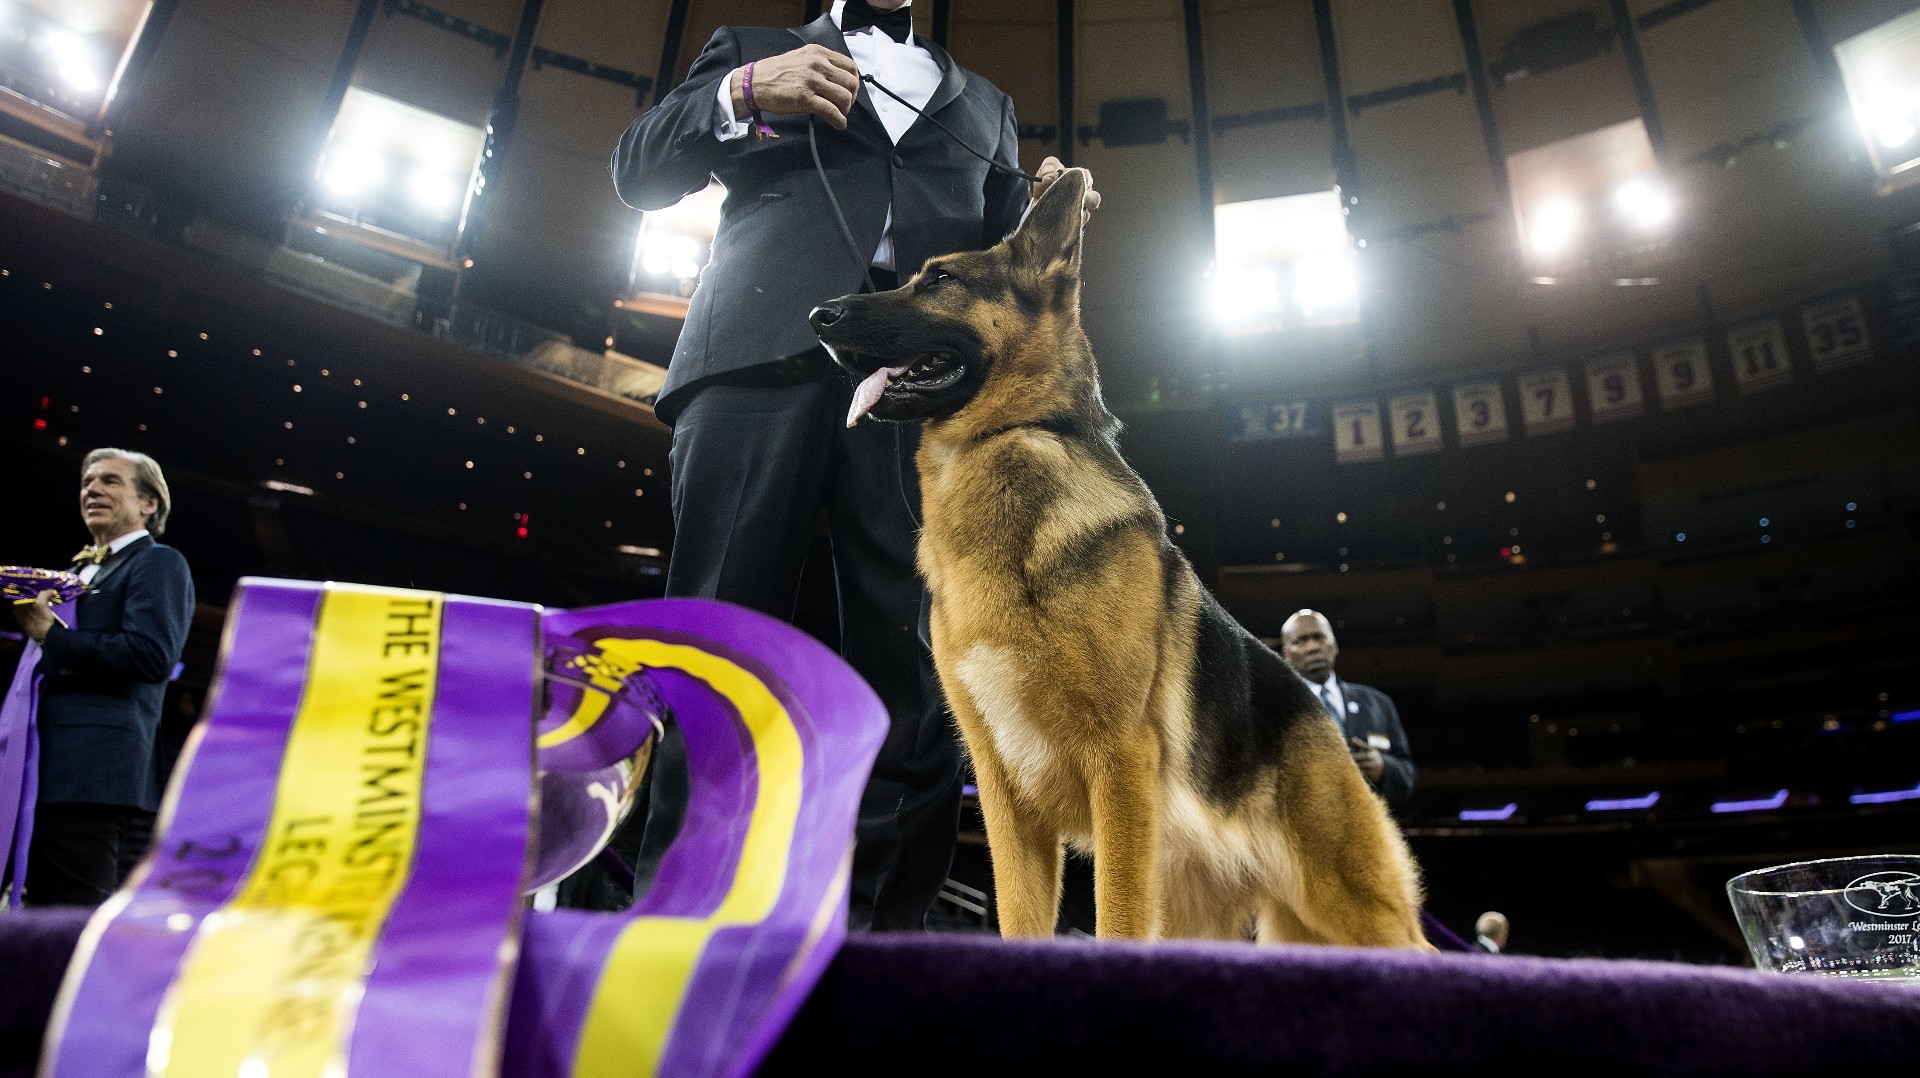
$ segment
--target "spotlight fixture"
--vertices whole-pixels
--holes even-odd
[[[1649,179],[1637,177],[1620,184],[1614,191],[1614,202],[1633,227],[1648,231],[1659,229],[1670,223],[1674,215],[1674,203],[1669,193]]]
[[[1536,205],[1529,217],[1529,242],[1536,253],[1551,257],[1564,253],[1571,245],[1580,230],[1581,214],[1578,204],[1568,196],[1552,196]]]

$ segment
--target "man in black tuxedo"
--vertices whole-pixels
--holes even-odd
[[[120,884],[123,846],[148,832],[162,792],[152,756],[166,685],[183,649],[196,601],[188,567],[181,552],[157,542],[170,513],[170,494],[161,469],[149,456],[116,449],[97,449],[84,458],[80,499],[83,520],[94,542],[76,555],[75,569],[87,584],[71,628],[59,623],[45,591],[35,603],[14,608],[22,629],[43,648],[38,670],[42,678],[36,721],[40,748],[37,799],[24,898],[33,905],[98,905]]]
[[[918,507],[915,428],[871,422],[845,427],[852,387],[828,360],[808,326],[808,311],[825,300],[871,287],[889,290],[933,255],[992,246],[1016,227],[1029,201],[1029,181],[1017,173],[1018,137],[1011,99],[926,38],[913,35],[905,0],[840,0],[823,16],[797,29],[721,27],[678,87],[626,131],[611,160],[616,191],[632,207],[660,210],[717,179],[728,189],[710,262],[694,295],[655,410],[674,430],[670,459],[675,533],[666,594],[720,598],[790,620],[810,536],[821,509],[828,515],[840,614],[840,652],[880,695],[892,721],[860,810],[850,902],[854,927],[920,928],[949,868],[957,829],[961,763],[921,628],[922,586],[913,564]],[[636,864],[636,889],[643,891],[686,811],[685,749],[671,735],[656,752],[646,833]],[[858,81],[863,71],[936,119],[953,134]],[[1043,184],[1062,170],[1051,157],[1041,168]],[[999,164],[997,169],[958,144],[958,138]],[[815,169],[809,136],[817,145],[825,182]]]
[[[1282,655],[1307,680],[1345,736],[1354,760],[1366,779],[1391,807],[1403,804],[1414,788],[1416,774],[1406,733],[1393,701],[1379,690],[1339,679],[1332,670],[1339,650],[1331,624],[1325,616],[1308,608],[1291,615],[1282,627]]]

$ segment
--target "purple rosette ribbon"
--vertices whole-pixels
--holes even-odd
[[[7,565],[0,567],[0,596],[17,603],[32,602],[43,591],[51,590],[57,593],[52,602],[57,605],[71,602],[85,590],[86,585],[76,574],[66,571]]]

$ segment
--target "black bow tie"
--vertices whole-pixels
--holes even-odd
[[[866,0],[847,0],[842,13],[842,24],[840,28],[843,34],[849,34],[870,26],[877,28],[899,42],[905,44],[912,31],[910,7],[904,5],[891,11],[883,12],[875,11]]]

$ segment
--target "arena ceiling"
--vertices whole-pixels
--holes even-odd
[[[1105,200],[1088,237],[1086,319],[1113,398],[1124,407],[1179,400],[1224,372],[1236,387],[1318,393],[1515,367],[1742,313],[1880,272],[1888,261],[1888,231],[1917,219],[1915,191],[1877,174],[1831,46],[1920,7],[1905,0],[916,0],[915,25],[1015,98],[1027,168],[1052,153],[1091,169]],[[299,4],[182,0],[112,112],[116,163],[132,177],[272,228],[308,187],[341,80],[475,126],[488,122],[530,31],[531,59],[517,79],[518,113],[472,246],[474,292],[566,326],[619,290],[630,268],[639,216],[614,198],[606,159],[621,130],[681,74],[718,24],[798,25],[822,6],[796,0],[388,0],[304,0]],[[1208,298],[1216,205],[1334,190],[1344,202],[1360,303],[1354,324],[1221,339]],[[1526,185],[1595,166],[1582,137],[1625,131],[1662,187],[1663,232],[1643,249],[1546,274],[1529,260]]]

